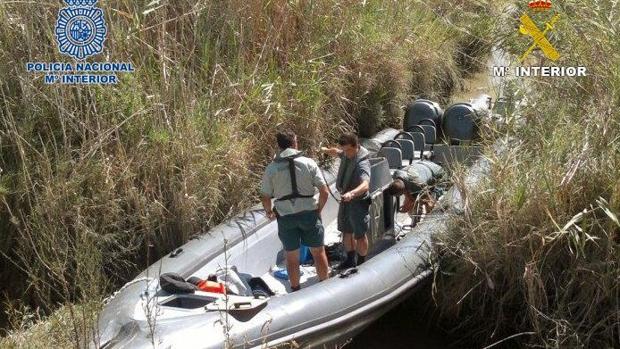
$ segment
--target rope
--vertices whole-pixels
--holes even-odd
[[[338,199],[331,190],[331,188],[329,184],[328,184],[324,174],[324,170],[322,169],[320,169],[321,174],[323,179],[327,186],[328,190],[328,191],[332,197],[336,202],[341,203],[342,201],[342,199]],[[323,142],[320,142],[319,145],[319,154],[322,147]]]
[[[330,185],[326,184],[328,189],[328,191],[332,197],[333,197],[336,202],[341,203],[342,201],[342,199],[338,199],[332,191]],[[327,184],[327,181],[324,175],[324,171],[322,170],[321,169],[321,173],[324,180]]]

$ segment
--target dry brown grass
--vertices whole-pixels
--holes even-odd
[[[311,149],[324,139],[332,139],[341,129],[358,129],[364,135],[386,126],[399,124],[400,106],[414,95],[448,96],[461,77],[456,51],[468,34],[449,26],[423,3],[406,1],[247,1],[155,1],[150,3],[122,0],[100,2],[110,29],[105,54],[97,59],[134,62],[138,70],[114,87],[44,85],[40,76],[23,72],[26,61],[67,61],[57,53],[52,31],[61,2],[0,2],[0,250],[3,268],[0,272],[0,292],[46,314],[60,305],[100,299],[165,253],[255,202],[259,175],[273,153],[272,136],[276,127],[289,126],[300,135],[303,149]],[[444,15],[469,21],[472,13],[460,13],[446,8]]]
[[[620,345],[620,199],[620,116],[618,112],[620,87],[619,52],[616,38],[619,27],[617,8],[610,2],[567,1],[556,5],[564,19],[557,29],[558,49],[565,57],[561,65],[586,65],[590,75],[586,78],[530,79],[529,90],[519,91],[528,97],[528,105],[517,113],[523,123],[513,122],[488,134],[485,141],[492,145],[497,139],[512,138],[511,147],[498,154],[489,148],[486,154],[492,162],[490,177],[478,191],[469,193],[470,205],[468,213],[454,223],[452,232],[444,236],[438,250],[443,256],[436,295],[444,316],[455,325],[454,332],[481,345],[490,345],[511,336],[516,336],[501,344],[509,347],[522,346],[557,348],[611,348]],[[523,52],[523,47],[508,21],[501,35],[504,48],[515,53]]]

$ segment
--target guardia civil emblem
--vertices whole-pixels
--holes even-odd
[[[83,60],[88,57],[102,52],[107,33],[107,29],[103,12],[101,9],[94,6],[98,0],[64,0],[69,7],[64,8],[59,11],[55,32],[59,50],[63,54],[68,55],[78,60]]]

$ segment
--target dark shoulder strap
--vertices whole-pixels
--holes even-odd
[[[298,190],[296,177],[294,161],[295,157],[289,157],[288,159],[287,157],[289,170],[291,181],[292,196],[299,196],[299,190]]]
[[[291,189],[292,193],[288,195],[276,199],[276,201],[281,201],[288,200],[296,198],[310,198],[315,195],[301,195],[298,189],[295,168],[294,160],[303,155],[300,153],[295,155],[282,159],[287,161],[288,163],[289,172],[291,180]]]

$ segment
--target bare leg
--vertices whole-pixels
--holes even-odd
[[[286,251],[287,272],[289,277],[289,281],[292,288],[298,288],[300,284],[300,272],[299,268],[300,250],[299,249],[292,251]]]
[[[352,233],[345,233],[347,232],[343,233],[343,241],[345,252],[355,251],[355,241]]]
[[[357,249],[357,253],[362,256],[366,256],[368,252],[368,248],[369,248],[367,235],[365,234],[363,237],[356,240]]]
[[[354,267],[356,266],[355,251],[356,246],[354,236],[352,233],[343,233],[343,242],[345,253],[346,251],[346,256],[345,260],[340,263],[336,268],[337,270],[341,270]]]
[[[321,281],[328,279],[328,261],[324,246],[320,247],[312,248],[310,250],[314,260],[317,273]]]

